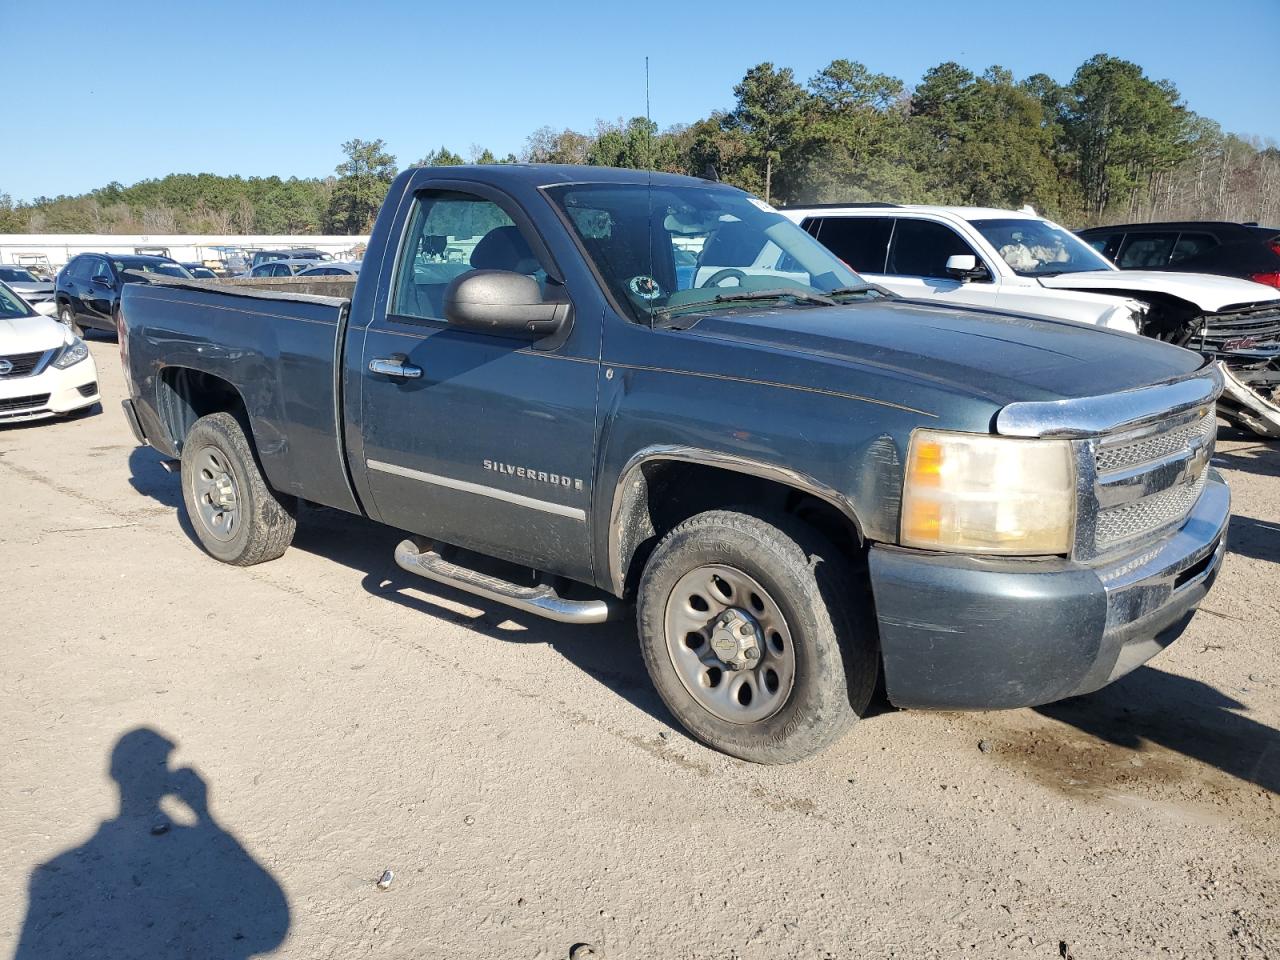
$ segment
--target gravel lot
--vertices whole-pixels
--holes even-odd
[[[1217,587],[1185,636],[1151,665],[1089,698],[1036,710],[971,714],[880,712],[821,758],[783,769],[750,766],[704,749],[676,729],[648,685],[630,623],[561,627],[409,577],[392,563],[396,531],[325,510],[303,511],[294,548],[280,561],[244,570],[220,565],[196,548],[181,513],[178,479],[162,471],[154,450],[136,447],[117,403],[124,390],[114,343],[95,339],[106,410],[77,420],[0,428],[0,730],[0,956],[246,957],[261,951],[296,958],[563,957],[584,941],[608,958],[938,957],[1276,957],[1280,947],[1280,448],[1222,429],[1218,462],[1234,486],[1232,549]]]

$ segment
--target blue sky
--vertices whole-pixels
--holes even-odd
[[[529,132],[543,124],[589,130],[596,118],[613,119],[644,113],[644,56],[651,57],[652,117],[661,125],[691,121],[732,103],[732,88],[750,65],[766,60],[793,68],[803,81],[835,57],[854,59],[913,84],[929,66],[951,58],[977,71],[998,63],[1021,77],[1042,70],[1064,82],[1084,59],[1100,51],[1137,61],[1152,77],[1173,79],[1191,108],[1239,132],[1280,139],[1276,58],[1280,43],[1280,0],[1161,0],[1157,2],[1079,0],[832,2],[529,3],[386,0],[113,4],[0,0],[7,94],[26,103],[8,116],[12,138],[0,152],[0,190],[20,199],[85,191],[114,180],[127,183],[172,172],[313,176],[331,173],[344,139],[382,137],[403,166],[442,144],[466,155],[472,143],[517,153]]]

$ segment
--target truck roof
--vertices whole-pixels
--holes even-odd
[[[443,176],[466,174],[481,180],[512,180],[533,186],[547,186],[565,183],[652,184],[656,186],[707,186],[711,181],[689,176],[653,171],[584,165],[519,163],[457,165],[431,168]]]

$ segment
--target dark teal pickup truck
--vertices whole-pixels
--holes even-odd
[[[1221,375],[1194,353],[1134,336],[1051,320],[902,299],[863,281],[816,241],[757,198],[718,183],[671,175],[582,167],[503,165],[409,170],[396,180],[380,213],[351,299],[177,280],[125,287],[119,325],[131,398],[124,405],[139,439],[180,461],[183,497],[195,532],[213,557],[242,566],[276,558],[289,546],[301,500],[359,514],[407,531],[395,559],[407,571],[567,623],[596,623],[634,607],[645,661],[664,702],[691,734],[731,754],[761,762],[795,761],[835,741],[868,706],[881,675],[888,701],[906,707],[981,709],[1039,704],[1095,690],[1145,662],[1181,633],[1219,571],[1229,510],[1229,490],[1211,466]]]

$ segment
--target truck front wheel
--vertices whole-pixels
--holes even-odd
[[[816,532],[788,517],[766,519],[738,511],[713,511],[697,515],[676,527],[658,544],[647,564],[637,594],[638,633],[648,670],[663,701],[685,728],[708,745],[747,760],[763,763],[790,763],[821,751],[845,733],[867,706],[875,689],[878,656],[874,630],[858,600],[865,594],[844,558]]]
[[[231,413],[219,412],[198,419],[184,441],[181,459],[181,479],[186,513],[203,547],[215,558],[229,564],[247,566],[280,557],[291,543],[296,527],[296,500],[280,497],[267,485],[241,423]]]

